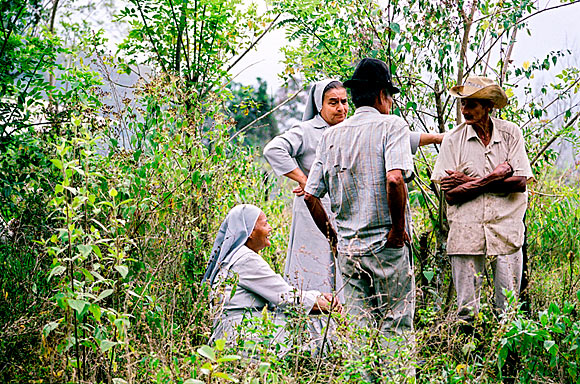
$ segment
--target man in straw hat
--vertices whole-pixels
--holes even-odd
[[[306,203],[318,227],[325,232],[330,228],[330,236],[337,237],[339,266],[346,285],[344,289],[347,310],[361,326],[379,330],[382,335],[392,338],[390,342],[382,338],[383,345],[392,349],[392,343],[406,342],[404,338],[412,332],[415,299],[414,294],[414,278],[410,253],[409,239],[411,221],[405,179],[412,174],[413,163],[409,141],[409,129],[404,120],[397,116],[389,114],[393,104],[392,96],[400,91],[393,85],[390,73],[385,63],[377,59],[365,58],[358,64],[351,79],[345,82],[344,86],[350,89],[356,111],[353,116],[324,132],[317,149],[316,159],[312,165],[306,186]],[[336,219],[337,235],[332,229],[318,200],[329,193],[332,211]]]
[[[490,116],[494,107],[500,109],[507,105],[507,95],[492,79],[474,76],[467,78],[464,84],[451,88],[449,93],[458,99],[465,122],[445,136],[431,179],[440,184],[448,204],[449,232],[447,250],[451,260],[453,280],[456,288],[459,318],[469,320],[479,311],[480,291],[486,260],[490,260],[493,270],[495,293],[495,307],[503,311],[507,304],[504,289],[519,294],[522,272],[522,247],[524,240],[524,216],[527,206],[526,182],[533,177],[530,164],[525,151],[525,142],[518,125]]]

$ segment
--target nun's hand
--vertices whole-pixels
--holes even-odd
[[[341,303],[339,302],[338,297],[333,295],[329,293],[323,293],[323,295],[327,300],[330,304],[330,306],[329,310],[331,310],[334,312],[343,313],[343,308]]]
[[[336,297],[329,293],[322,293],[318,298],[313,308],[313,312],[328,312],[330,311],[335,312],[342,313],[343,309],[342,305],[340,303]]]

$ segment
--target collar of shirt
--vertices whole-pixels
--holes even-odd
[[[490,117],[490,118],[492,122],[492,135],[490,140],[490,144],[491,143],[501,142],[501,138],[498,132],[498,127],[499,125],[496,118]],[[466,125],[467,130],[466,135],[467,133],[467,140],[476,139],[480,141],[481,143],[481,139],[478,136],[472,125]]]
[[[310,120],[309,120],[314,128],[320,129],[329,127],[329,124],[322,118],[320,114],[317,114],[315,117]]]
[[[354,115],[365,114],[376,114],[380,115],[381,114],[378,110],[373,107],[367,106],[363,106],[356,109]]]

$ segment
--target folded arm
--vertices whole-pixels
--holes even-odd
[[[496,167],[496,169],[488,175],[482,178],[476,178],[470,177],[460,172],[446,170],[448,176],[441,179],[441,187],[445,194],[446,201],[451,205],[460,204],[474,199],[484,193],[504,193],[525,192],[527,180],[526,176],[513,176],[513,171],[510,165],[506,161]]]

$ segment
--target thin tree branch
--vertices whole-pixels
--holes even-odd
[[[200,20],[201,18],[201,22],[199,34],[199,38],[197,42],[198,47],[197,50],[197,61],[195,64],[195,68],[196,74],[194,77],[194,81],[198,82],[201,75],[200,68],[200,64],[202,49],[202,42],[205,24],[205,20],[204,20],[206,8],[206,4],[204,4],[201,15]]]
[[[141,4],[139,0],[135,0],[135,2],[138,8],[140,14],[143,20],[144,25],[146,33],[158,58],[160,64],[162,68],[164,73],[167,73],[167,70],[160,54],[155,43],[148,27],[146,18],[142,9]]]
[[[227,71],[228,72],[237,64],[238,64],[241,59],[256,46],[256,45],[271,29],[275,24],[282,14],[283,13],[279,13],[275,18],[269,25],[252,44],[235,60],[232,64],[228,66]]]
[[[567,128],[571,127],[574,123],[580,116],[580,112],[578,112],[570,121],[555,134],[553,136],[542,148],[536,155],[530,163],[533,166],[542,154],[553,144],[556,139],[562,135]]]
[[[2,48],[0,48],[0,57],[2,57],[7,43],[13,31],[13,26],[20,16],[25,8],[25,4],[23,4],[17,14],[14,20],[15,21],[10,21],[9,19],[7,24],[12,25],[8,31],[8,33],[3,43]]]
[[[566,94],[569,90],[575,86],[580,82],[580,77],[579,77],[571,84],[559,95],[554,98],[551,102],[544,106],[543,107],[542,109],[546,110],[548,108],[557,101],[560,100],[560,96],[563,94]],[[534,118],[535,117],[531,117],[528,121],[521,126],[521,130],[522,129],[528,125]]]
[[[505,79],[513,50],[516,41],[516,37],[518,29],[516,26],[513,30],[508,47],[502,66],[500,80],[500,86],[503,86],[504,79]]]
[[[471,6],[471,13],[467,16],[460,3],[458,3],[460,12],[463,18],[464,22],[464,31],[462,39],[461,46],[460,57],[457,70],[457,83],[458,85],[462,83],[464,74],[464,69],[469,38],[470,31],[473,21],[474,14],[477,7],[477,2],[478,1],[474,0]],[[461,112],[460,105],[461,104],[457,103],[456,108],[456,124],[460,124],[461,120]]]
[[[176,62],[175,69],[176,74],[180,75],[181,49],[183,49],[184,54],[188,71],[189,74],[190,70],[190,65],[188,52],[186,49],[183,39],[183,32],[185,28],[184,25],[186,21],[186,13],[182,6],[182,11],[178,25],[177,17],[172,0],[169,0],[170,5],[174,22],[178,33],[177,36]],[[187,7],[187,2],[184,6]]]
[[[299,93],[303,91],[305,87],[303,87],[300,89],[277,106],[268,112],[249,123],[239,130],[233,135],[229,138],[229,141],[231,141],[236,137],[250,128],[256,123],[261,120],[265,118],[276,111],[289,102],[298,96]]]
[[[436,81],[435,84],[434,95],[437,113],[437,116],[436,116],[438,124],[438,128],[440,133],[445,133],[444,118],[444,110],[442,105],[441,96],[443,92],[439,88],[439,81]]]
[[[579,0],[573,2],[545,8],[539,11],[529,15],[521,19],[513,25],[515,27],[529,19],[544,12],[563,7],[579,3]],[[504,29],[496,38],[493,42],[483,54],[477,58],[467,71],[467,73],[471,72],[476,65],[479,64],[485,55],[487,55],[495,45],[498,42],[508,29]]]

